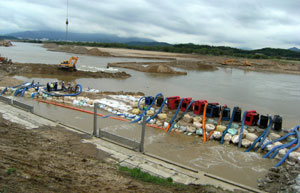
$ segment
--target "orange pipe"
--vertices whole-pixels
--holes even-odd
[[[90,114],[94,114],[94,112],[78,108],[74,107],[61,104],[53,102],[37,99],[35,99],[36,101],[46,103],[51,104],[65,108],[66,108],[82,112]],[[116,117],[108,117],[108,118],[116,120],[125,121],[123,122],[128,122],[130,121],[122,118]],[[164,130],[165,129],[161,127],[148,124],[145,125],[148,127],[156,128]],[[105,116],[99,113],[97,113],[97,115],[102,117]]]
[[[203,142],[206,142],[207,141],[206,134],[205,124],[206,112],[207,107],[208,103],[205,103],[203,114],[202,126],[203,130]]]
[[[170,128],[171,124],[169,123],[165,130],[165,132],[168,132],[169,128]]]

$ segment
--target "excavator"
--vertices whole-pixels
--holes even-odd
[[[224,61],[220,63],[223,65],[234,64],[235,62],[235,60],[233,59],[227,59]]]
[[[249,66],[253,66],[252,65],[247,59],[245,62],[245,65]]]
[[[78,57],[71,57],[68,62],[68,60],[64,60],[58,67],[59,69],[71,71],[77,71],[76,66],[77,60],[78,62]]]

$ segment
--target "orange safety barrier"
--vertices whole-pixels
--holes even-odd
[[[206,115],[206,111],[208,103],[206,102],[204,107],[203,116],[202,124],[203,132],[203,142],[206,142],[207,141],[206,136],[205,121]]]
[[[78,108],[74,107],[61,104],[53,102],[37,99],[35,99],[36,101],[45,103],[50,104],[51,104],[65,108],[66,108],[82,112],[90,114],[94,114],[94,112]],[[108,117],[108,118],[116,120],[125,121],[123,122],[128,122],[130,121],[122,118],[116,117]],[[145,125],[148,127],[156,128],[164,130],[164,128],[158,126],[147,124]],[[97,115],[102,117],[105,116],[99,113],[97,113]]]

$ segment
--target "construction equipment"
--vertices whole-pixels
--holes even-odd
[[[252,65],[247,59],[245,62],[245,65],[249,66],[253,66]]]
[[[220,63],[223,65],[233,64],[232,65],[236,62],[235,61],[234,59],[226,59],[226,60]]]
[[[76,66],[77,60],[78,62],[78,57],[71,57],[68,62],[67,60],[66,60],[61,63],[58,67],[60,68],[58,69],[73,71],[77,71]]]

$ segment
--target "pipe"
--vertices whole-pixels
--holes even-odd
[[[238,148],[242,147],[241,146],[242,139],[244,126],[247,113],[249,112],[247,111],[245,111],[243,115],[242,123],[240,131],[239,138]]]
[[[257,151],[261,145],[262,144],[269,133],[270,128],[271,130],[272,122],[272,116],[269,116],[270,118],[269,124],[267,128],[265,130],[252,144],[247,150],[244,151],[247,152],[248,152],[252,150],[258,142],[261,138],[262,139],[259,144],[256,148],[255,152],[256,151]]]
[[[191,101],[185,110],[181,115],[180,117],[179,117],[173,122],[168,130],[168,132],[170,132],[174,126],[178,121],[180,121],[190,108],[191,106],[194,102],[194,101],[195,100]]]
[[[220,144],[223,144],[224,142],[224,138],[226,134],[227,133],[229,128],[231,127],[233,120],[235,116],[236,110],[236,108],[234,108],[232,114],[230,121],[227,127],[224,131],[221,138]]]
[[[203,136],[203,142],[206,142],[207,141],[206,136],[206,130],[205,126],[206,112],[208,103],[206,102],[204,107],[203,116],[202,122]]]
[[[285,155],[275,166],[276,167],[280,166],[284,162],[291,152],[299,148],[300,144],[300,135],[298,130],[299,128],[299,126],[298,126],[294,128],[295,133],[296,131],[297,139],[297,145],[291,148]]]
[[[185,98],[181,98],[180,102],[176,111],[176,112],[171,120],[168,125],[165,131],[168,132],[169,132],[169,127],[170,129],[171,125],[175,119],[178,114],[179,111],[181,106],[184,99]]]

